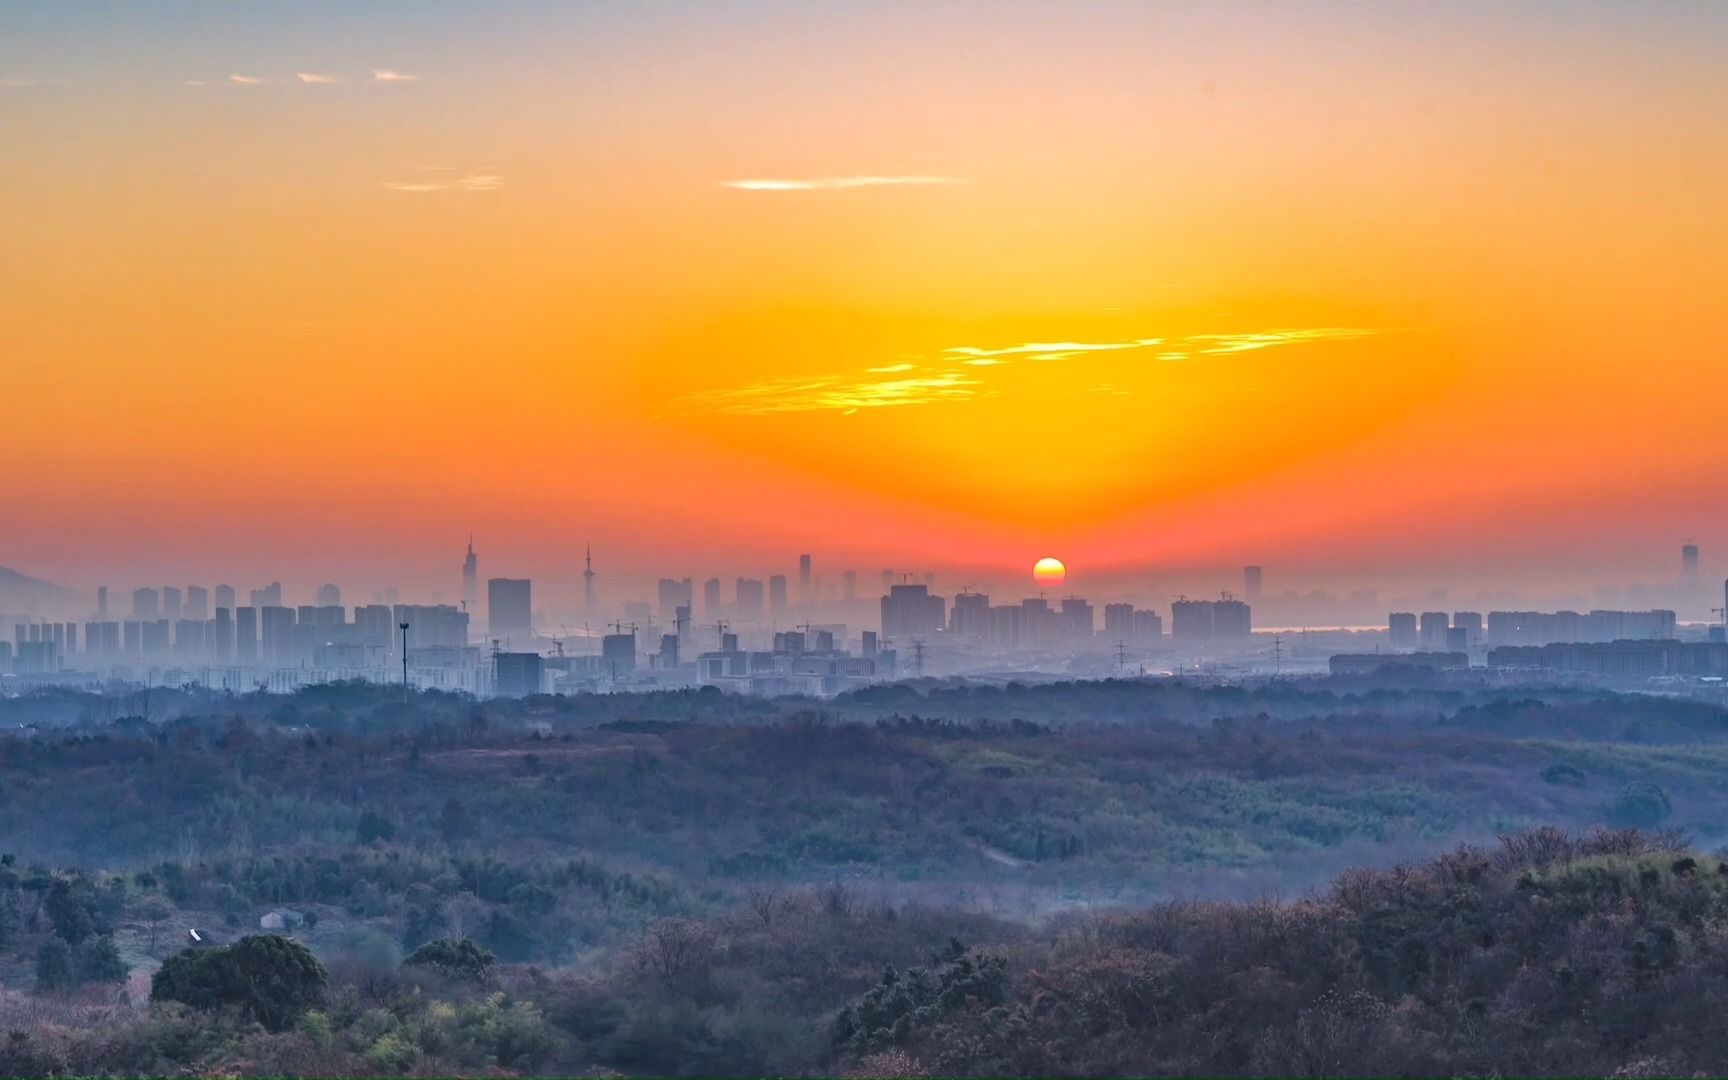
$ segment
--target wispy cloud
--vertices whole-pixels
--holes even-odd
[[[864,369],[863,375],[835,374],[766,380],[746,386],[702,391],[685,397],[687,403],[733,415],[764,415],[826,411],[853,413],[863,409],[902,407],[959,402],[996,395],[1002,391],[984,380],[1001,377],[939,365],[921,367],[906,360]],[[1154,350],[1157,361],[1178,362],[1205,355],[1219,355],[1287,345],[1360,339],[1386,331],[1364,328],[1327,327],[1303,329],[1279,329],[1247,333],[1191,335],[1173,339],[1149,337],[1110,342],[1048,341],[993,347],[955,346],[944,349],[945,363],[987,369],[1011,363],[1010,357],[1044,361],[1133,350]],[[1075,383],[1075,391],[1110,396],[1128,396],[1134,384],[1121,382]],[[440,190],[444,184],[405,186],[399,190]],[[1077,365],[1073,371],[1094,370]],[[1120,369],[1131,374],[1135,368]]]
[[[723,186],[737,190],[754,191],[800,191],[833,190],[883,186],[953,185],[968,183],[965,179],[946,176],[902,175],[888,176],[861,175],[855,176],[802,179],[776,179],[766,178],[733,180],[725,181]]]
[[[345,81],[341,76],[327,74],[307,72],[298,72],[295,77],[300,83],[308,85],[325,85],[339,83]]]
[[[859,379],[838,375],[769,380],[743,387],[700,392],[689,396],[686,400],[711,407],[722,413],[741,415],[763,415],[825,411],[838,411],[848,415],[864,409],[894,408],[964,400],[976,396],[979,380],[953,370],[899,379]]]
[[[227,79],[233,84],[249,86],[266,84],[272,81],[269,78],[242,74],[230,74]]]
[[[1197,344],[1196,352],[1213,355],[1245,352],[1274,347],[1322,341],[1362,339],[1385,331],[1374,329],[1335,327],[1302,329],[1280,329],[1251,333],[1190,335],[1185,340]]]
[[[417,81],[420,76],[406,73],[391,69],[374,69],[372,73],[374,82],[385,83],[401,83]]]
[[[504,177],[495,173],[474,173],[446,180],[388,180],[380,182],[380,186],[388,190],[409,193],[424,193],[444,191],[479,192],[490,192],[499,190],[504,185]],[[441,167],[422,166],[423,171],[446,172],[458,170]]]
[[[989,366],[979,362],[997,357],[1023,355],[1032,360],[1043,361],[1059,360],[1084,353],[1147,348],[1163,344],[1162,338],[1146,338],[1117,342],[1092,343],[1078,342],[1032,342],[997,348],[985,348],[970,346],[959,346],[946,349],[946,353],[973,358],[965,361],[979,366]]]

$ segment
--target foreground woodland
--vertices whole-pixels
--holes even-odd
[[[745,700],[701,693],[493,702],[335,686],[284,698],[56,694],[1,700],[0,884],[0,1075],[146,1074],[1541,1075],[1728,1073],[1710,1018],[1728,1008],[1728,868],[1709,848],[1728,829],[1721,795],[1728,713],[1692,702],[1576,690],[1313,681],[1234,687],[1132,682],[990,689],[936,685],[882,688],[829,703]]]

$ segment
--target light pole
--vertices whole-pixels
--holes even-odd
[[[404,621],[398,625],[401,632],[402,650],[402,676],[403,698],[404,703],[408,703],[409,697],[408,664],[408,631],[410,626],[409,622]]]

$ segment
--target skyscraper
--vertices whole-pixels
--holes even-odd
[[[703,588],[704,606],[704,614],[712,618],[719,616],[721,609],[721,580],[716,577],[705,580]]]
[[[210,618],[209,601],[209,591],[202,586],[188,586],[185,595],[184,613],[186,618],[197,620],[206,620]]]
[[[1697,582],[1699,575],[1699,547],[1693,543],[1688,543],[1682,546],[1682,561],[1681,578],[1683,582],[1690,583]]]
[[[487,599],[489,632],[495,637],[515,635],[525,637],[532,636],[531,580],[526,579],[494,578],[489,580]]]
[[[218,609],[226,608],[233,609],[236,605],[236,591],[232,586],[223,584],[215,586],[214,593],[214,606]]]
[[[770,608],[777,614],[783,612],[788,606],[788,578],[784,575],[772,575],[769,581],[769,600]]]
[[[340,588],[332,583],[325,583],[320,586],[316,593],[316,605],[322,607],[337,606],[341,605],[341,595]]]
[[[739,577],[735,583],[735,608],[738,616],[745,619],[760,618],[764,612],[764,585],[759,579],[750,579]]]
[[[1248,603],[1253,604],[1261,600],[1263,581],[1262,567],[1255,565],[1244,566],[1244,594]]]
[[[160,593],[154,588],[138,588],[133,590],[132,601],[132,616],[135,621],[152,620],[156,618],[160,609]]]
[[[902,584],[890,586],[889,596],[883,597],[880,603],[882,635],[888,638],[934,635],[942,630],[946,617],[946,602],[944,598],[930,595],[926,585]]]
[[[472,535],[470,535],[462,569],[463,593],[462,591],[464,609],[472,615],[478,601],[478,583],[477,556],[473,548]]]
[[[799,597],[801,602],[807,603],[811,600],[812,578],[812,555],[803,553],[799,558],[799,586],[800,590]]]
[[[663,578],[658,581],[658,604],[660,618],[665,620],[674,618],[678,608],[690,606],[693,602],[693,579],[689,578],[679,579]]]

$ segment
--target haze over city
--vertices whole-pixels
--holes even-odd
[[[227,7],[10,4],[0,39],[0,116],[5,122],[7,428],[22,457],[0,495],[0,564],[86,589],[104,581],[334,576],[429,587],[445,581],[452,542],[475,530],[498,561],[550,579],[592,541],[616,577],[782,562],[808,549],[828,560],[1012,576],[1050,550],[1088,574],[1164,576],[1262,562],[1316,584],[1589,587],[1666,573],[1678,538],[1728,544],[1720,419],[1728,150],[1720,5],[1162,6],[957,3],[919,12],[902,5],[730,4],[680,11],[611,3],[490,10],[457,3]]]
[[[693,1076],[1728,1076],[1728,801],[1728,302],[1728,3],[1588,0],[1086,0],[0,0],[0,1077]]]

